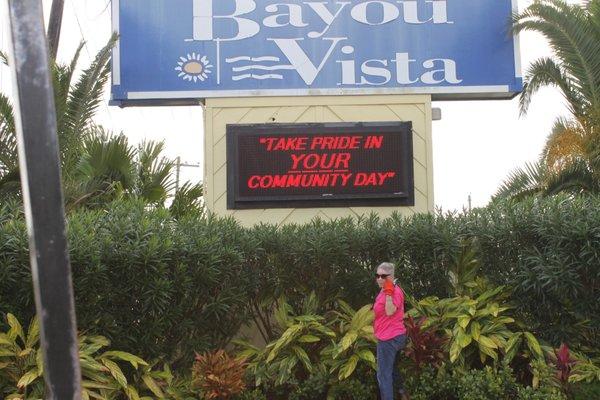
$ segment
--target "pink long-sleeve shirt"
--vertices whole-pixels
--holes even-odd
[[[374,323],[374,333],[376,338],[383,341],[391,339],[399,335],[407,333],[403,322],[404,316],[404,294],[402,290],[399,286],[395,285],[392,300],[397,309],[395,313],[390,316],[387,316],[385,310],[386,296],[382,289],[376,298],[373,309],[375,314]]]

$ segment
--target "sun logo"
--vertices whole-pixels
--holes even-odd
[[[208,78],[208,74],[212,73],[211,67],[213,67],[208,60],[206,56],[202,56],[193,52],[191,55],[187,53],[187,57],[181,57],[175,70],[179,72],[178,76],[185,80],[196,82],[205,80]]]

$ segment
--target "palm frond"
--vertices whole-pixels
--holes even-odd
[[[598,193],[599,188],[598,183],[588,165],[584,160],[575,160],[575,161],[562,168],[559,172],[548,176],[545,192],[546,195],[552,195],[561,192],[570,192],[576,194],[585,192],[590,193]]]
[[[21,188],[20,173],[18,166],[16,166],[12,169],[7,171],[3,174],[0,174],[0,197],[4,202],[6,195],[16,195],[20,192]]]
[[[8,66],[9,65],[8,58],[7,54],[5,52],[1,51],[0,52],[0,62],[3,64]]]
[[[170,177],[174,162],[160,155],[164,149],[164,142],[157,142],[149,141],[141,143],[138,150],[139,160],[139,195],[151,203],[163,203],[166,199],[167,195],[174,187],[174,180]]]
[[[116,34],[111,37],[106,46],[99,51],[91,65],[82,74],[70,92],[66,107],[65,120],[65,136],[77,137],[83,131],[91,124],[91,120],[101,102],[104,87],[109,77],[110,69],[109,63],[111,51],[117,40]]]
[[[534,163],[526,163],[524,167],[513,170],[501,185],[492,200],[513,199],[518,200],[529,196],[543,193],[545,186],[544,180],[546,173],[545,168],[541,162]]]
[[[70,143],[64,143],[70,138],[65,133],[65,116],[67,112],[67,104],[73,75],[75,70],[82,50],[85,43],[81,42],[75,52],[71,62],[67,65],[54,64],[52,70],[53,83],[55,98],[55,104],[57,119],[57,128],[59,139],[64,144],[63,149],[69,148]]]
[[[571,112],[575,115],[582,115],[587,106],[585,98],[580,95],[570,79],[563,71],[562,67],[550,58],[542,58],[532,62],[528,69],[525,76],[525,82],[523,90],[520,96],[520,109],[521,115],[525,115],[529,107],[533,95],[546,86],[557,86],[561,91],[567,102]]]
[[[84,151],[77,165],[77,178],[84,182],[93,183],[98,181],[102,185],[110,185],[114,182],[118,182],[126,189],[132,187],[135,181],[135,172],[134,163],[136,153],[135,149],[130,146],[126,137],[122,135],[113,136],[110,133],[99,130],[96,135],[93,135],[87,138],[84,143]]]
[[[586,155],[585,143],[586,139],[586,133],[583,127],[577,121],[560,118],[555,121],[551,134],[547,139],[541,156],[542,162],[546,165],[548,169],[554,172],[558,172],[567,165],[573,162],[577,159],[585,159]]]
[[[597,33],[594,23],[586,9],[578,5],[569,5],[563,0],[537,0],[521,13],[513,16],[513,32],[519,32],[529,30],[542,33],[548,40],[555,54],[560,60],[566,74],[583,97],[593,106],[600,105],[600,38]]]
[[[8,97],[0,93],[0,171],[13,169],[18,164],[17,145],[13,109],[12,105]]]
[[[202,212],[202,205],[203,187],[202,183],[194,184],[187,182],[177,190],[169,209],[171,215],[175,218],[179,218],[184,215],[188,215],[192,212]]]

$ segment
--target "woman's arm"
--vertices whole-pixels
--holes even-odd
[[[397,307],[395,306],[393,302],[392,295],[386,295],[385,310],[387,316],[391,316],[392,315],[397,311]]]

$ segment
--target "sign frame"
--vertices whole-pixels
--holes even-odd
[[[202,90],[190,89],[182,90],[174,88],[170,89],[155,89],[144,90],[127,88],[127,83],[123,81],[121,64],[123,59],[121,52],[121,44],[117,43],[113,50],[111,98],[109,104],[121,106],[199,105],[209,98],[271,96],[301,96],[316,95],[320,96],[339,95],[375,95],[398,94],[422,94],[431,95],[433,101],[444,100],[484,100],[513,99],[522,89],[522,79],[519,34],[513,36],[512,42],[514,73],[514,81],[498,84],[457,85],[453,86],[444,85],[418,86],[411,85],[390,87],[376,86],[352,87],[338,86],[326,87],[284,88],[266,88],[258,87],[251,89],[210,89]],[[112,0],[112,17],[113,29],[116,33],[121,34],[120,24],[122,20],[120,13],[120,4],[128,0]],[[518,11],[517,0],[503,0],[509,3],[513,13]]]
[[[410,207],[415,205],[413,140],[412,121],[382,121],[378,122],[301,123],[234,124],[226,124],[227,185],[227,210],[238,210],[278,208],[368,207],[388,207],[393,206]],[[401,135],[401,153],[398,158],[406,191],[393,193],[336,194],[258,196],[255,198],[244,198],[240,196],[236,185],[240,178],[239,173],[239,163],[242,156],[237,145],[237,138],[243,135],[255,135],[260,128],[260,135],[281,136],[298,134],[309,135],[345,134],[349,135],[356,133],[368,134],[376,132]]]

